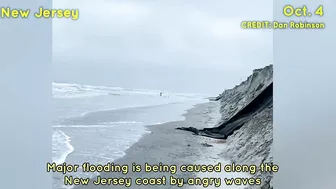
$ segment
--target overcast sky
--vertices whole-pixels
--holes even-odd
[[[272,31],[252,30],[242,30],[239,23],[243,20],[272,20],[273,10],[272,1],[262,0],[251,1],[247,0],[236,1],[214,0],[122,0],[54,0],[54,8],[78,8],[80,12],[80,20],[74,21],[62,19],[54,19],[54,81],[75,82],[85,84],[115,86],[130,88],[158,89],[176,92],[192,92],[212,94],[218,94],[226,88],[231,88],[251,74],[252,70],[270,64],[273,58],[272,50]]]

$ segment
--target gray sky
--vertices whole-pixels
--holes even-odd
[[[270,64],[273,58],[272,37],[272,31],[250,30],[242,30],[239,23],[243,20],[272,20],[273,10],[272,1],[262,0],[249,1],[199,0],[133,0],[54,0],[54,8],[79,8],[81,17],[76,21],[54,19],[54,79],[58,81],[75,82],[85,84],[116,86],[128,88],[142,88],[168,90],[175,92],[194,92],[212,94],[218,94],[226,88],[230,88],[237,84],[251,74],[252,70]]]

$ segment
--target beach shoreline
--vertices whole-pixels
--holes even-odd
[[[122,151],[124,155],[110,160],[116,165],[127,165],[130,171],[126,174],[116,171],[100,172],[99,177],[114,180],[112,184],[98,185],[92,184],[97,178],[93,177],[88,184],[74,186],[78,189],[85,188],[91,189],[110,188],[126,188],[125,181],[117,179],[130,179],[132,184],[129,188],[145,188],[152,187],[164,189],[183,188],[212,188],[273,189],[273,173],[260,171],[257,167],[264,163],[272,163],[273,124],[272,77],[273,70],[272,66],[266,66],[266,68],[254,70],[252,75],[245,81],[233,88],[226,90],[218,97],[218,101],[209,101],[205,103],[196,104],[180,113],[185,119],[168,122],[174,119],[166,109],[159,113],[156,110],[146,115],[155,116],[163,116],[167,118],[165,123],[142,126],[148,132],[135,139],[133,145]],[[200,171],[182,171],[178,169],[183,165],[216,165],[221,162],[221,171],[213,172],[206,170]],[[256,171],[241,171],[222,169],[226,166],[242,165],[255,167]],[[144,171],[145,164],[154,165],[167,165],[167,171]],[[212,129],[214,134],[229,136],[225,137],[214,137],[198,133],[187,132],[189,128],[206,133]],[[160,183],[152,183],[152,186],[136,183],[137,179],[147,179],[152,178],[154,182],[161,178]],[[239,123],[232,133],[226,133],[225,128],[230,123]],[[175,174],[170,173],[170,166],[176,166],[178,170]],[[105,133],[104,138],[113,135],[118,136],[118,132]],[[70,154],[66,161],[70,163],[74,159],[74,155]],[[188,181],[196,178],[200,179],[197,185]],[[140,165],[142,170],[134,171],[134,165]],[[106,157],[115,151],[106,150]],[[103,150],[105,143],[95,147]],[[108,142],[108,146],[119,145],[118,141],[115,144]],[[181,179],[174,183],[170,183],[174,178]],[[235,183],[226,183],[227,180],[233,180]],[[81,143],[91,142],[88,138]],[[131,134],[134,131],[128,130],[127,133]],[[103,165],[107,162],[97,161]],[[188,128],[181,131],[180,128]],[[134,114],[130,117],[138,115]]]
[[[215,165],[219,163],[224,164],[231,163],[220,156],[221,148],[225,145],[224,141],[217,139],[213,139],[200,136],[192,135],[188,132],[174,129],[181,126],[192,126],[198,128],[211,127],[215,126],[220,118],[220,114],[219,110],[220,106],[220,102],[208,102],[195,105],[184,114],[185,120],[181,121],[176,121],[155,125],[150,125],[146,126],[149,132],[141,137],[139,141],[126,150],[124,156],[114,161],[114,165],[124,165],[126,164],[130,166],[134,163],[144,166],[146,162],[151,165],[158,165],[161,163],[165,165],[175,165],[179,168],[181,165],[198,164],[208,164]],[[205,188],[202,186],[191,186],[184,182],[189,178],[202,177],[214,177],[221,178],[226,176],[233,177],[237,175],[222,175],[228,173],[206,173],[184,172],[178,171],[174,174],[167,172],[134,172],[131,171],[126,175],[116,172],[102,173],[99,175],[104,178],[119,178],[124,177],[131,178],[133,182],[131,188],[147,188],[150,186],[138,185],[134,184],[135,178],[162,178],[163,176],[167,178],[167,185],[156,185],[155,188],[181,188],[181,186],[174,185],[170,185],[170,176],[184,179],[183,188]],[[78,189],[83,188],[96,189],[103,188],[127,188],[123,185],[95,185],[91,183],[87,185],[80,185],[73,187]],[[206,188],[216,188],[214,183]],[[241,188],[243,187],[233,186],[231,188]],[[223,182],[221,184],[223,189]]]

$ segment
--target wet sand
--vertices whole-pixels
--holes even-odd
[[[222,165],[230,163],[219,156],[222,146],[225,145],[225,141],[221,140],[192,135],[192,133],[174,129],[182,126],[187,127],[191,126],[196,128],[213,127],[219,119],[219,106],[218,102],[209,102],[211,103],[200,104],[189,110],[185,115],[185,121],[180,121],[172,122],[156,125],[147,126],[150,133],[145,135],[135,144],[127,150],[125,156],[115,161],[114,164],[124,165],[125,164],[129,166],[129,173],[125,175],[121,173],[101,173],[100,177],[107,178],[115,178],[126,177],[132,179],[132,184],[130,188],[147,188],[151,187],[165,189],[181,188],[182,184],[184,188],[205,188],[201,186],[190,186],[184,182],[179,186],[175,185],[170,185],[170,176],[177,178],[184,178],[184,180],[195,177],[223,177],[234,177],[237,175],[225,175],[225,172],[217,173],[194,173],[177,171],[177,173],[172,175],[170,172],[131,172],[132,162],[144,166],[146,162],[151,165],[157,164],[175,165],[179,168],[182,164],[210,164],[215,165],[220,162]],[[166,178],[166,185],[147,186],[134,184],[136,178],[162,178],[164,175]],[[93,178],[87,186],[81,185],[75,187],[76,189],[89,188],[87,189],[114,188],[126,188],[125,185],[95,185],[91,183],[97,178]],[[212,186],[206,188],[215,188],[215,181]],[[225,188],[223,181],[220,188]],[[235,186],[230,188],[244,188]]]

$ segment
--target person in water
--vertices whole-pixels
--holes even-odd
[[[162,92],[161,91],[160,96],[162,96]]]

